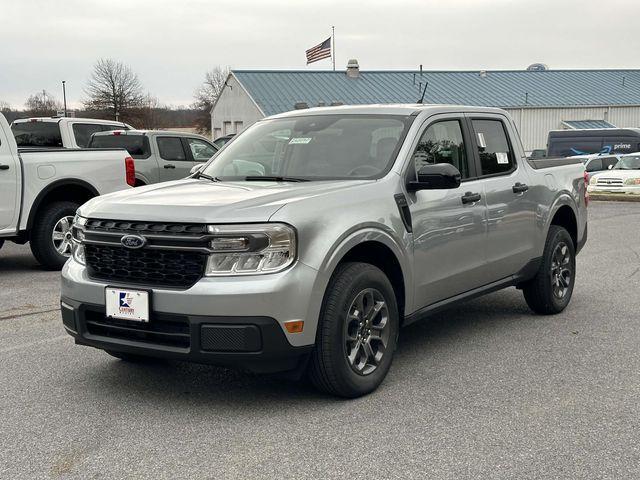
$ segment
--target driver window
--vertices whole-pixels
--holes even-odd
[[[460,171],[462,179],[469,178],[469,168],[461,125],[459,120],[437,122],[429,126],[422,135],[413,156],[416,172],[422,167],[429,164],[444,163],[448,163],[454,166]]]

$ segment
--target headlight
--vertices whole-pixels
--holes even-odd
[[[205,275],[210,276],[221,276],[274,273],[285,269],[295,261],[296,253],[296,234],[294,229],[288,225],[277,223],[268,223],[264,224],[228,225],[210,225],[207,230],[213,237],[210,242],[210,248],[213,252],[208,259]]]
[[[597,183],[597,177],[593,176],[593,178],[592,176],[589,182],[590,185],[596,185]]]
[[[628,178],[630,179],[626,179],[624,182],[625,185],[640,185],[640,178]]]
[[[82,243],[85,237],[84,232],[84,226],[86,225],[87,219],[76,214],[73,221],[72,230],[72,253],[74,260],[83,265],[86,263],[84,246]]]

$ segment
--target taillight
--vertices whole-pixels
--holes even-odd
[[[135,166],[134,161],[132,157],[125,157],[125,165],[126,183],[131,186],[135,186]]]
[[[588,187],[590,179],[589,174],[586,170],[583,175],[584,181],[584,194],[585,206],[588,206],[589,202],[589,198]]]

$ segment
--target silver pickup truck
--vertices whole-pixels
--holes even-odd
[[[18,149],[12,132],[4,116],[0,113],[0,248],[6,239],[18,243],[30,242],[31,249],[38,261],[47,268],[60,269],[71,254],[71,225],[77,208],[92,197],[128,188],[136,181],[133,161],[124,149],[100,149],[96,150],[27,148]]]
[[[154,357],[240,367],[257,372],[288,371],[294,377],[306,372],[318,388],[336,395],[354,397],[373,391],[387,375],[402,327],[443,308],[495,290],[514,286],[523,290],[526,303],[538,314],[560,313],[571,300],[576,272],[575,256],[587,241],[587,196],[583,163],[573,159],[527,160],[512,120],[504,110],[457,106],[391,105],[332,107],[296,111],[264,119],[241,134],[191,178],[98,197],[79,208],[73,227],[74,255],[63,269],[61,307],[64,327],[78,344],[96,347],[129,362]]]

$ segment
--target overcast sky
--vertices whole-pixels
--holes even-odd
[[[188,105],[206,70],[218,65],[246,69],[331,69],[331,60],[324,60],[306,67],[304,51],[331,35],[331,24],[336,26],[336,69],[344,69],[349,58],[357,58],[362,69],[417,69],[422,62],[425,69],[522,69],[533,62],[543,62],[553,69],[582,68],[640,68],[640,37],[637,24],[640,17],[640,2],[632,0],[337,0],[106,0],[0,0],[0,98],[21,109],[29,94],[45,89],[61,100],[61,80],[67,80],[68,101],[73,106],[80,105],[86,80],[97,58],[112,58],[129,64],[138,75],[146,90],[166,104]]]

